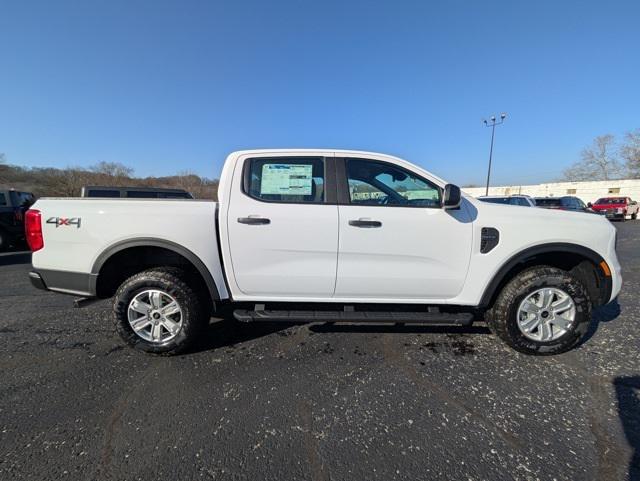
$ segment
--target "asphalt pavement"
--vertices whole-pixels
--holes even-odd
[[[71,308],[71,297],[38,291],[30,286],[27,276],[30,259],[27,253],[0,254],[0,480],[279,480],[345,481],[404,480],[640,480],[640,221],[617,224],[625,284],[618,302],[595,311],[590,339],[576,350],[554,357],[530,357],[510,350],[481,325],[469,328],[327,325],[234,325],[214,320],[195,353],[171,358],[149,356],[124,347],[112,328],[108,300],[80,309]]]

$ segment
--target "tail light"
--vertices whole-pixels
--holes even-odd
[[[44,243],[42,229],[41,212],[38,210],[30,209],[26,212],[25,219],[25,229],[26,239],[30,249],[33,252],[40,250],[44,247]]]

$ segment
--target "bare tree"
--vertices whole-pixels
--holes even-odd
[[[130,178],[134,172],[133,168],[128,167],[121,163],[115,162],[107,162],[103,161],[89,168],[90,171],[98,174],[108,180],[110,178],[117,181]]]
[[[640,128],[626,133],[623,143],[620,149],[621,156],[625,163],[625,167],[627,174],[632,178],[640,178]]]
[[[618,159],[618,155],[615,149],[615,139],[613,135],[607,134],[595,138],[591,147],[583,149],[581,153],[581,160],[575,163],[570,167],[564,171],[564,179],[574,181],[599,180],[608,180],[622,177],[622,167]]]
[[[133,169],[118,163],[102,162],[89,168],[69,167],[64,169],[54,168],[23,167],[0,162],[0,184],[7,184],[18,189],[33,192],[39,196],[80,196],[81,186],[88,185],[129,186],[182,188],[192,193],[196,198],[205,199],[217,199],[218,179],[209,179],[188,171],[181,172],[177,175],[162,177],[149,177],[141,178],[132,176]],[[4,157],[0,156],[0,161],[4,161]]]

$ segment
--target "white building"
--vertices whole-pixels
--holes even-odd
[[[489,195],[510,195],[525,194],[534,197],[559,197],[568,195],[578,197],[584,202],[593,202],[599,198],[604,197],[626,196],[636,200],[640,200],[640,179],[624,179],[620,180],[573,182],[558,182],[529,185],[516,185],[493,187],[489,187]],[[485,195],[485,187],[468,187],[461,190],[474,197]]]

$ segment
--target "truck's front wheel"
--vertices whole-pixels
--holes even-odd
[[[579,280],[570,273],[557,268],[541,266],[524,270],[507,283],[498,296],[492,308],[487,312],[486,319],[491,330],[511,347],[521,352],[529,354],[547,355],[560,353],[571,349],[581,341],[588,331],[591,320],[591,302],[587,290]]]
[[[119,287],[114,298],[113,317],[117,332],[126,343],[135,348],[147,352],[169,355],[178,354],[192,346],[202,328],[206,325],[208,318],[200,298],[195,290],[191,288],[182,271],[175,268],[154,268],[131,276]]]

